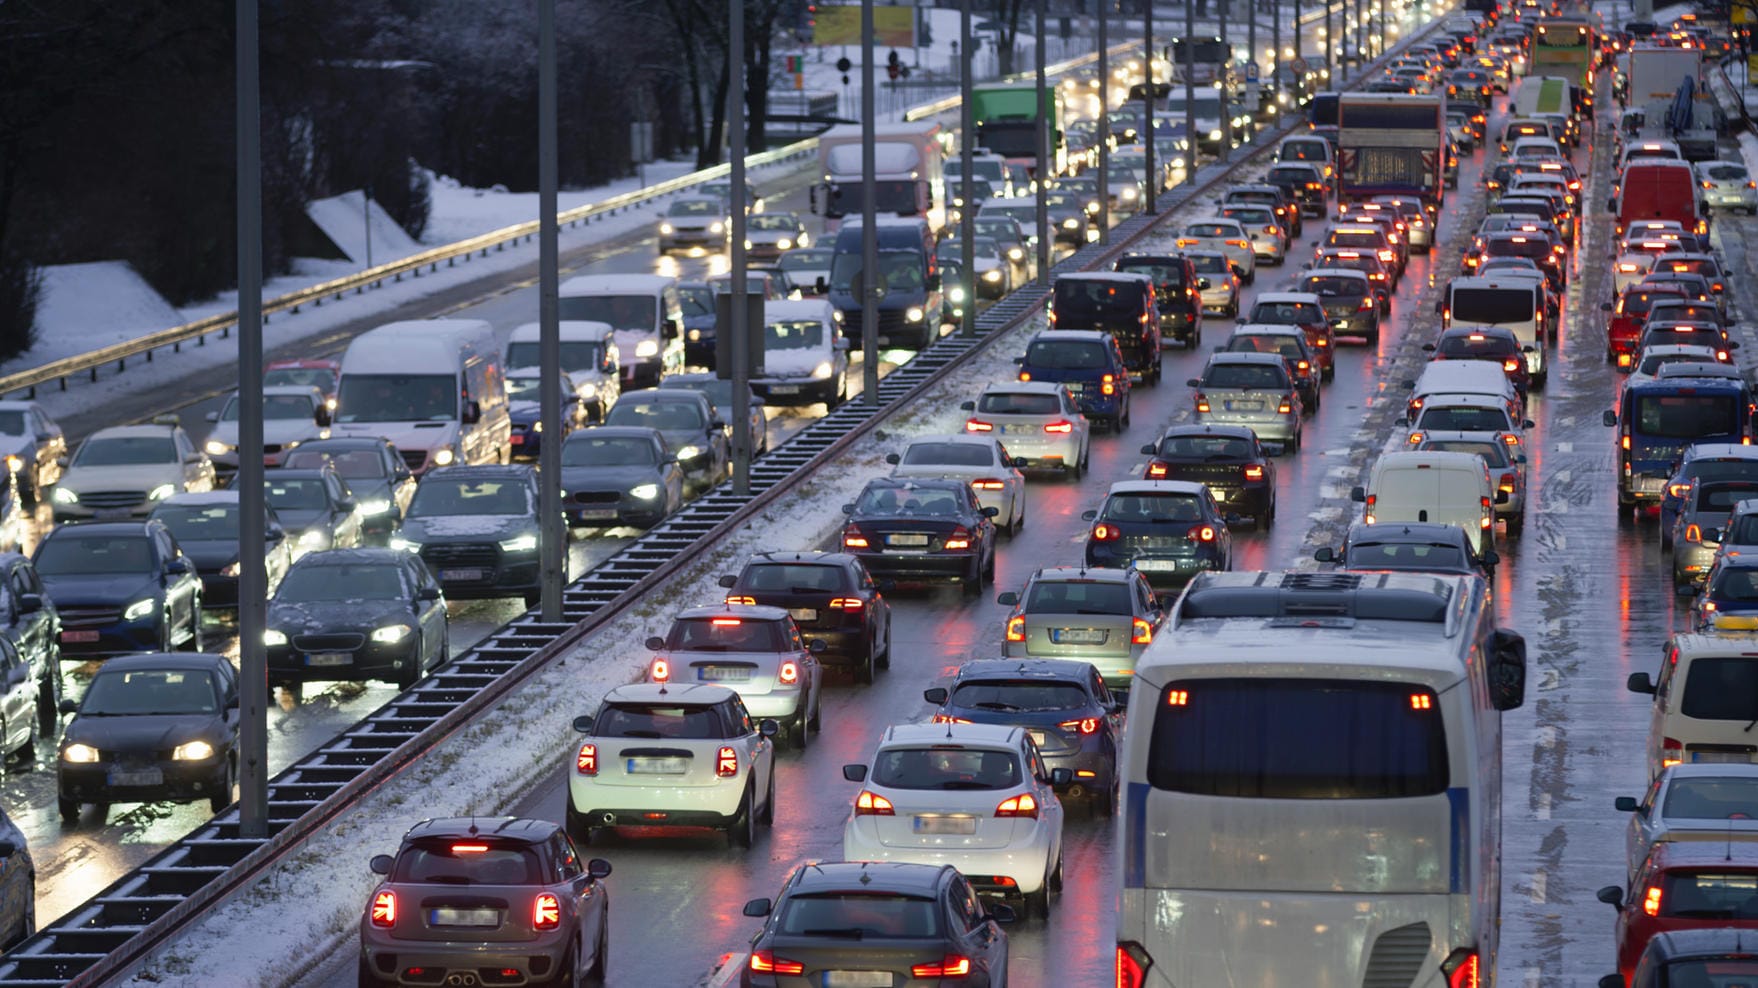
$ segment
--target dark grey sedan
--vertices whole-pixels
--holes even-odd
[[[684,473],[659,430],[634,427],[604,426],[575,433],[562,445],[560,481],[564,514],[571,527],[653,526],[680,508],[684,499]]]

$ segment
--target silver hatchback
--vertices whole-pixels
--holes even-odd
[[[1279,446],[1282,453],[1299,450],[1303,422],[1301,401],[1283,358],[1276,353],[1227,352],[1212,354],[1200,378],[1192,378],[1187,382],[1194,390],[1195,424],[1242,425],[1251,428],[1266,445]]]
[[[1013,608],[1005,626],[1004,656],[1011,658],[1068,658],[1088,662],[1098,669],[1108,685],[1126,689],[1139,658],[1151,642],[1162,620],[1162,609],[1143,575],[1132,569],[1053,567],[1037,570],[1019,593],[1005,592],[996,597],[998,603]]]

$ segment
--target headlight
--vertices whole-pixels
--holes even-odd
[[[435,451],[433,455],[433,460],[436,466],[446,466],[451,464],[456,460],[456,455],[452,449],[448,448],[442,448]]]
[[[54,489],[52,498],[55,503],[66,504],[73,504],[78,503],[79,499],[77,494],[73,491],[67,488],[58,486]]]
[[[658,355],[659,351],[659,343],[655,340],[649,339],[639,341],[635,349],[635,354],[637,358],[650,358]]]
[[[357,509],[362,516],[369,517],[387,513],[390,509],[391,505],[388,500],[380,499],[374,499],[361,502]]]
[[[906,320],[909,322],[920,322],[924,317],[924,313],[922,308],[918,306],[911,306],[906,311]],[[828,373],[821,376],[828,377]]]
[[[959,304],[965,300],[965,291],[963,287],[959,286],[950,289],[949,296],[952,302]]]
[[[227,454],[232,452],[235,447],[217,440],[208,440],[204,446],[205,452],[211,456],[218,456]]]
[[[174,484],[166,483],[157,486],[149,491],[148,496],[148,500],[161,500],[171,496],[176,493],[176,488]]]
[[[1209,139],[1214,140],[1220,140],[1222,136],[1221,130],[1217,128],[1210,131],[1209,135]]]
[[[777,249],[785,251],[791,249],[792,245],[792,241],[789,239],[784,237],[777,240],[776,245]]]
[[[1080,225],[1080,221],[1074,217],[1064,218],[1062,225],[1065,229],[1077,229]]]
[[[1087,213],[1092,214],[1097,214],[1100,209],[1100,204],[1096,200],[1087,202],[1085,208]]]
[[[394,624],[375,629],[371,634],[372,641],[385,644],[394,644],[402,640],[412,633],[412,628],[405,624]]]
[[[701,448],[695,445],[685,445],[678,450],[677,455],[679,461],[693,459],[702,453]]]
[[[99,762],[99,752],[95,747],[81,743],[72,743],[62,749],[61,758],[65,761],[72,763],[89,764]]]
[[[710,227],[710,232],[718,234],[724,232],[724,224],[719,221],[714,221]]]
[[[1000,271],[996,269],[992,269],[982,274],[982,279],[987,282],[993,283],[997,283],[1001,281],[1002,276]]]
[[[831,376],[833,368],[830,362],[826,361],[817,365],[812,372],[812,377],[816,379],[827,379]],[[910,321],[919,321],[920,317],[920,310],[912,307],[911,312],[913,314]]]
[[[407,539],[400,536],[392,536],[389,541],[389,547],[405,551],[414,552],[419,552],[422,546],[420,542]]]
[[[5,458],[5,463],[8,471],[14,473],[20,472],[24,464],[23,458],[16,454],[8,454]]]
[[[152,614],[156,605],[156,601],[149,598],[131,603],[123,612],[122,617],[124,621],[134,621],[142,619]]]
[[[701,329],[692,329],[688,331],[688,340],[691,342],[699,342],[701,338]]]
[[[752,241],[747,238],[744,243],[745,250],[750,250],[753,245]]]
[[[537,535],[531,534],[525,534],[507,540],[499,541],[499,547],[506,552],[526,552],[536,550],[538,543]]]
[[[532,430],[535,433],[541,433],[543,430],[543,422],[540,420],[533,423]]]
[[[629,492],[630,496],[642,500],[650,500],[659,496],[660,488],[658,484],[646,483],[633,487]]]
[[[1014,261],[1021,261],[1024,257],[1024,252],[1022,248],[1016,247],[1008,249],[1008,257]]]
[[[331,538],[330,533],[321,529],[311,529],[301,534],[298,540],[299,547],[306,549],[315,550],[328,548]]]
[[[210,743],[200,740],[195,740],[176,746],[173,750],[173,759],[187,761],[205,760],[214,756],[216,750]]]
[[[239,561],[234,561],[221,569],[220,576],[236,578],[241,573],[241,565]]]
[[[1133,187],[1125,187],[1121,193],[1121,199],[1132,200],[1138,197],[1138,190]]]
[[[263,636],[263,642],[266,647],[278,647],[288,645],[288,636],[284,633],[280,631],[272,629],[265,629]]]
[[[663,235],[670,235],[674,232],[674,228],[668,223],[661,223],[659,227],[659,232]]]

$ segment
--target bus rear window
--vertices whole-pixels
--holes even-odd
[[[1152,729],[1147,774],[1150,785],[1164,791],[1235,798],[1294,799],[1382,799],[1430,796],[1446,791],[1449,780],[1447,745],[1439,700],[1428,687],[1413,684],[1317,679],[1215,679],[1174,680],[1161,692]]]
[[[1646,436],[1661,438],[1691,438],[1733,434],[1741,432],[1737,397],[1733,395],[1679,395],[1645,395],[1638,399],[1634,426],[1636,432]]]
[[[1479,323],[1492,325],[1533,321],[1536,311],[1534,291],[1529,288],[1507,289],[1487,289],[1457,288],[1451,294],[1451,315],[1455,322],[1468,324]]]

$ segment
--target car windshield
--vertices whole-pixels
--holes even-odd
[[[1758,818],[1758,779],[1750,777],[1675,776],[1667,788],[1661,815],[1665,819],[1687,819],[1720,820]]]
[[[1174,263],[1157,263],[1150,261],[1126,259],[1117,263],[1116,269],[1121,272],[1144,274],[1153,279],[1157,288],[1162,289],[1162,294],[1167,298],[1173,297],[1171,290],[1184,288],[1184,270],[1182,265]]]
[[[856,515],[889,516],[903,515],[953,518],[961,514],[961,501],[952,490],[933,488],[907,488],[885,486],[867,488],[856,503]]]
[[[1263,389],[1284,389],[1288,386],[1285,373],[1281,365],[1262,363],[1220,363],[1211,365],[1203,376],[1202,385],[1209,388]]]
[[[1032,368],[1042,368],[1072,370],[1097,370],[1109,368],[1109,361],[1104,345],[1096,341],[1064,340],[1037,340],[1029,344],[1024,363]]]
[[[1186,237],[1239,237],[1240,233],[1237,227],[1230,224],[1208,223],[1195,223],[1186,225],[1182,235]]]
[[[385,458],[378,449],[367,449],[331,451],[319,449],[315,450],[295,450],[287,454],[282,466],[288,469],[317,469],[328,464],[342,477],[348,479],[383,479],[389,476]]]
[[[726,211],[723,205],[717,200],[694,199],[674,201],[666,213],[670,216],[702,216],[717,217],[724,216]]]
[[[601,370],[606,356],[605,343],[591,341],[561,340],[559,368],[565,373],[590,372]],[[508,344],[506,362],[509,368],[538,367],[542,365],[538,341],[515,341]]]
[[[902,465],[991,466],[997,461],[991,446],[976,443],[916,442],[907,448],[902,458]]]
[[[398,883],[468,886],[478,885],[499,886],[544,884],[540,860],[528,846],[482,839],[473,835],[459,838],[423,838],[404,848],[398,855],[390,880]],[[455,906],[435,908],[432,913],[441,913],[451,910],[468,913],[473,910]],[[497,911],[488,909],[489,916],[498,915]],[[465,926],[474,920],[460,921]]]
[[[459,390],[456,380],[449,375],[348,374],[342,378],[338,395],[338,421],[342,423],[367,422],[448,421],[456,418],[459,410]]]
[[[293,479],[275,478],[272,472],[270,478],[266,479],[264,488],[267,502],[278,510],[285,511],[315,510],[327,507],[329,503],[325,485],[321,479]]]
[[[884,788],[912,790],[992,790],[1012,788],[1020,785],[1023,777],[1017,755],[1011,751],[964,747],[958,744],[946,744],[927,747],[901,747],[884,749],[877,755],[871,777],[873,784]]]
[[[645,401],[636,399],[617,402],[607,417],[605,424],[615,426],[631,426],[676,431],[705,429],[707,424],[704,420],[701,408],[693,402],[677,401]]]
[[[932,939],[940,937],[940,906],[932,898],[907,896],[893,893],[860,891],[846,893],[795,895],[784,900],[775,927],[775,933],[786,936],[811,937],[817,936],[864,940],[893,938]]]
[[[280,602],[304,602],[358,600],[406,600],[412,592],[405,585],[400,566],[387,562],[348,562],[296,565],[289,570],[275,592],[275,599]]]
[[[1093,706],[1089,696],[1078,683],[1027,679],[977,680],[961,682],[951,695],[947,705],[958,708],[1010,712],[1034,712],[1084,709]]]
[[[732,382],[709,375],[670,376],[661,382],[660,387],[664,390],[693,391],[704,395],[717,410],[729,410],[732,405]]]
[[[534,511],[526,484],[503,480],[485,480],[479,481],[430,477],[420,484],[408,512],[409,517],[510,515],[529,516]]]
[[[652,465],[658,462],[657,451],[650,440],[638,437],[600,437],[588,433],[572,436],[562,445],[561,465],[565,467],[603,467]]]
[[[692,285],[682,286],[678,289],[681,310],[686,317],[697,316],[709,316],[715,313],[714,293],[707,286]]]
[[[1020,237],[1020,230],[1016,221],[1010,218],[992,215],[974,217],[975,244],[993,250],[994,244],[984,244],[984,238],[994,241],[1018,241]]]
[[[1441,543],[1423,543],[1367,541],[1351,544],[1347,554],[1347,566],[1354,568],[1378,569],[1439,570],[1458,570],[1465,566],[1465,556],[1457,546]]]
[[[686,740],[719,739],[727,736],[714,707],[700,705],[654,704],[617,702],[606,705],[594,721],[592,734],[599,737],[613,737]]]
[[[599,294],[582,296],[564,295],[558,299],[558,319],[570,321],[592,321],[606,323],[618,330],[635,330],[652,333],[657,325],[657,298],[648,294]]]
[[[781,254],[778,261],[779,267],[787,272],[810,270],[824,270],[829,268],[833,253],[831,249],[798,249]]]
[[[794,232],[798,230],[799,224],[797,218],[790,214],[759,214],[748,217],[747,223],[748,229],[755,231],[783,231]]]
[[[1231,272],[1230,262],[1224,255],[1216,254],[1188,254],[1188,258],[1192,263],[1194,270],[1200,274],[1226,274]]]
[[[67,529],[59,529],[42,543],[34,560],[36,569],[44,577],[117,574],[134,574],[150,572],[155,568],[155,558],[149,539],[139,536],[81,535]]]
[[[1471,453],[1480,456],[1488,467],[1498,469],[1509,465],[1506,444],[1490,441],[1468,440],[1429,440],[1422,445],[1421,449],[1427,451],[1451,451]]]
[[[1362,280],[1337,276],[1308,276],[1301,285],[1301,289],[1325,297],[1359,298],[1367,295],[1370,290],[1366,282]]]
[[[1132,615],[1134,611],[1132,590],[1128,584],[1108,581],[1084,581],[1040,580],[1033,583],[1022,608],[1025,613]]]
[[[884,272],[886,288],[891,291],[907,293],[920,292],[924,287],[926,274],[925,259],[920,251],[882,249],[879,253],[880,268]],[[851,292],[854,279],[861,269],[861,255],[859,250],[837,255],[833,259],[830,282],[832,289],[839,293]],[[982,241],[976,240],[976,245],[981,247]]]
[[[1115,494],[1108,497],[1099,515],[1102,520],[1120,523],[1192,523],[1204,520],[1204,513],[1199,498],[1194,494],[1156,492],[1139,494]]]
[[[1157,455],[1162,459],[1199,462],[1256,459],[1256,453],[1252,441],[1243,437],[1211,434],[1190,434],[1162,438]]]
[[[337,372],[327,368],[278,368],[266,372],[263,381],[264,387],[281,386],[305,386],[316,387],[326,392],[333,390],[336,384]]]
[[[764,334],[764,345],[767,350],[821,349],[827,346],[824,323],[818,320],[790,320],[766,323]]]
[[[172,437],[165,436],[95,437],[87,440],[80,448],[72,462],[73,466],[89,467],[167,464],[178,462],[176,447]]]
[[[981,396],[978,402],[977,411],[992,414],[1033,415],[1055,415],[1061,411],[1061,402],[1056,394],[1034,393],[987,392]]]
[[[1493,431],[1508,428],[1510,423],[1507,413],[1499,409],[1476,406],[1428,406],[1423,409],[1417,425],[1418,429],[1434,431]]]
[[[782,621],[722,615],[713,617],[681,618],[674,621],[665,639],[667,649],[675,651],[743,652],[778,652],[787,650],[793,645]]]
[[[309,398],[295,395],[264,395],[262,399],[264,420],[314,420],[315,407]],[[241,404],[238,396],[234,395],[228,401],[219,417],[219,421],[234,422],[238,420]]]
[[[824,564],[777,564],[755,564],[747,569],[738,582],[740,589],[789,593],[839,592],[849,589],[849,580],[840,566]]]
[[[506,394],[510,400],[536,402],[540,400],[541,388],[541,376],[508,376],[505,381]],[[572,389],[564,385],[559,392],[565,399]]]
[[[1106,279],[1088,279],[1065,277],[1056,281],[1053,291],[1052,309],[1063,321],[1064,326],[1070,320],[1087,320],[1103,317],[1135,316],[1143,307],[1143,294],[1141,288],[1134,284]]]
[[[165,504],[155,509],[150,517],[164,523],[179,543],[202,541],[233,541],[238,539],[240,514],[238,504]]]
[[[219,697],[213,674],[205,670],[168,669],[164,670],[102,670],[92,679],[79,710],[80,716],[131,716],[182,714],[213,714],[219,711]]]

